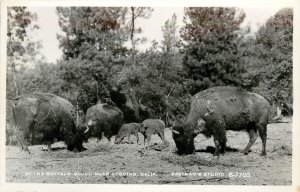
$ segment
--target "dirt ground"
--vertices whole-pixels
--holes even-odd
[[[95,139],[90,139],[89,143],[83,143],[88,150],[80,153],[69,152],[64,147],[63,143],[56,143],[51,147],[57,150],[49,152],[41,150],[46,146],[38,145],[29,147],[31,154],[20,150],[20,146],[7,146],[6,151],[6,181],[14,183],[86,183],[90,184],[94,183],[145,184],[172,184],[229,185],[291,185],[292,181],[292,123],[268,124],[267,157],[260,156],[261,150],[261,140],[259,137],[251,148],[252,152],[245,156],[241,152],[248,142],[248,135],[244,132],[227,131],[228,143],[227,141],[228,150],[225,155],[222,155],[218,158],[212,155],[214,144],[212,138],[208,139],[199,134],[195,139],[196,154],[184,156],[178,156],[176,153],[176,148],[169,129],[165,129],[166,140],[170,142],[170,147],[163,147],[160,138],[156,135],[152,137],[152,146],[148,149],[143,149],[143,138],[140,134],[140,145],[136,144],[136,138],[132,135],[131,140],[134,144],[124,144],[116,145],[113,143],[114,137],[110,143],[104,138],[99,142]]]

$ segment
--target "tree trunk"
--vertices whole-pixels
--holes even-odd
[[[137,100],[135,91],[133,87],[130,82],[130,80],[127,81],[129,81],[127,85],[129,91],[128,92],[129,97],[132,103],[134,112],[135,114],[136,120],[139,121],[140,119],[139,109],[139,105]],[[131,7],[132,16],[131,19],[131,26],[130,35],[132,46],[132,67],[136,67],[135,47],[135,40],[134,36],[135,26],[135,16],[134,7]]]
[[[129,84],[128,88],[129,86],[128,93],[129,97],[133,106],[134,113],[137,121],[141,120],[140,119],[139,108],[139,104],[137,100],[135,91]]]
[[[16,70],[15,65],[13,60],[12,64],[13,70],[12,69],[13,75],[13,79],[14,93],[14,97],[16,98],[19,94],[19,90],[17,78],[16,73],[17,73]]]
[[[135,16],[134,7],[131,7],[132,16],[131,21],[131,32],[130,30],[131,34],[130,37],[132,45],[132,55],[133,65],[135,68],[136,63],[135,52],[135,40],[134,36],[135,24]]]
[[[8,53],[8,60],[10,56],[11,61],[10,64],[11,62],[12,77],[13,82],[14,98],[18,96],[19,94],[19,88],[17,78],[17,72],[15,63],[14,58],[15,60],[14,55],[14,54],[15,53],[12,52]],[[11,44],[11,40],[7,43],[9,44],[9,48],[12,49],[10,48]]]

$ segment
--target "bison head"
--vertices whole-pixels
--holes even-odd
[[[139,130],[140,133],[145,133],[146,129],[143,123],[140,123]]]
[[[204,120],[200,118],[196,123],[191,123],[188,121],[184,123],[175,123],[175,124],[171,130],[172,130],[172,135],[175,142],[176,146],[178,150],[178,154],[190,154],[194,152],[195,151],[194,140],[194,136],[195,138],[198,134],[206,131],[205,121]]]
[[[83,141],[86,142],[87,142],[89,137],[90,137],[91,133],[91,129],[88,125],[82,124],[83,125],[79,125],[77,129],[79,134],[80,135],[81,135]]]
[[[122,129],[122,126],[118,133],[118,135],[116,135],[114,143],[116,144],[120,144],[126,136],[127,132],[126,134],[125,130]]]
[[[117,135],[115,138],[115,139],[114,143],[117,144],[119,144],[124,140],[125,136],[120,137],[120,136]]]
[[[70,130],[62,130],[62,133],[64,137],[65,143],[67,144],[67,148],[69,151],[73,151],[75,148],[79,152],[86,150],[87,149],[82,146],[86,134],[89,129],[87,126],[83,126],[81,125],[77,127],[77,129],[69,131]]]
[[[97,119],[95,115],[96,114],[91,114],[90,116],[86,118],[86,124],[89,126],[95,126],[97,123]]]
[[[194,144],[194,138],[192,132],[189,130],[183,128],[185,127],[178,125],[173,127],[172,132],[173,133],[172,135],[176,145],[178,152],[176,152],[180,155],[193,153],[195,149]]]
[[[130,134],[130,130],[128,129],[130,129],[127,125],[123,125],[123,127],[122,125],[118,133],[115,138],[115,142],[113,143],[117,144],[120,144],[128,134],[129,132]]]
[[[123,139],[121,139],[121,138],[116,136],[114,143],[116,144],[120,144],[121,143]]]

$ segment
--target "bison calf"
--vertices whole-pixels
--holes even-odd
[[[158,119],[146,119],[148,120],[144,120],[141,124],[140,132],[144,135],[144,146],[147,140],[148,147],[150,145],[151,135],[156,134],[160,135],[159,136],[165,144],[165,140],[164,133],[165,124],[162,120]]]
[[[190,110],[189,114],[185,122],[181,125],[174,125],[173,130],[173,137],[179,154],[188,154],[193,153],[195,149],[194,144],[194,138],[197,134],[201,133],[208,137],[213,136],[216,148],[214,155],[219,155],[220,151],[224,153],[227,141],[226,134],[226,130],[240,131],[245,130],[248,132],[250,139],[247,145],[243,151],[244,154],[247,154],[258,136],[257,130],[262,140],[262,155],[266,155],[267,126],[270,109],[268,101],[261,96],[255,93],[248,92],[242,89],[233,87],[214,87],[198,93],[192,98]]]
[[[137,144],[139,141],[138,133],[140,129],[140,124],[138,123],[130,123],[128,124],[123,124],[120,129],[115,139],[115,142],[113,143],[117,144],[121,143],[126,136],[128,137],[128,142],[130,145],[130,135],[133,134],[135,135],[137,139]]]

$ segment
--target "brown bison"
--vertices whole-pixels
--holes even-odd
[[[173,126],[173,137],[179,154],[189,154],[193,153],[195,149],[194,144],[194,137],[201,133],[208,137],[213,136],[216,148],[214,155],[219,155],[220,153],[224,153],[227,139],[226,136],[226,130],[240,131],[245,129],[248,133],[250,138],[249,142],[243,151],[244,155],[249,152],[250,148],[258,137],[257,130],[262,140],[262,155],[266,155],[266,149],[267,127],[270,108],[268,101],[258,94],[246,91],[240,88],[230,87],[215,87],[200,92],[193,96],[191,103],[190,112],[185,121],[182,125],[178,124]]]
[[[115,139],[115,142],[113,143],[117,144],[121,143],[126,136],[127,136],[128,140],[129,145],[130,143],[130,135],[133,134],[135,135],[137,139],[137,143],[139,142],[139,138],[138,133],[140,130],[140,124],[138,123],[131,123],[127,124],[123,124],[120,129]]]
[[[74,107],[71,103],[64,99],[60,97],[53,94],[47,93],[33,93],[29,94],[22,95],[14,99],[13,116],[14,121],[15,133],[23,149],[29,152],[28,147],[28,141],[32,139],[36,135],[42,135],[42,139],[43,143],[47,144],[50,151],[51,149],[51,145],[54,141],[55,137],[58,140],[63,140],[67,146],[67,149],[71,151],[75,148],[80,152],[86,149],[82,146],[83,140],[84,131],[88,130],[77,130],[76,128],[74,116],[75,112]]]
[[[88,136],[84,139],[87,141],[89,137],[93,136],[98,138],[100,141],[102,137],[102,133],[104,133],[104,135],[110,142],[110,140],[113,135],[117,135],[120,128],[123,122],[123,113],[119,108],[106,104],[96,104],[88,109],[86,113],[85,124],[84,124],[82,129],[84,129],[84,127],[88,127],[89,129],[86,136]]]
[[[158,134],[159,136],[165,144],[165,138],[164,134],[165,124],[162,120],[158,119],[145,119],[141,124],[140,132],[144,135],[144,146],[147,140],[148,147],[150,145],[151,135],[154,134]]]

